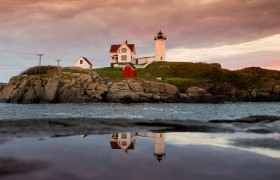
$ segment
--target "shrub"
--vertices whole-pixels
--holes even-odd
[[[20,73],[20,75],[34,75],[43,74],[47,74],[49,70],[55,69],[57,67],[55,66],[41,66],[39,69],[39,66],[34,66],[36,67],[31,67],[27,69]]]
[[[223,71],[220,69],[215,67],[213,68],[212,68],[206,73],[204,78],[206,78],[212,80],[214,82],[220,82],[224,81],[224,76],[225,76]]]
[[[227,81],[234,85],[241,87],[246,87],[247,85],[247,81],[245,77],[246,76],[244,76],[241,74],[235,71],[228,71],[230,72],[226,73],[226,77]]]

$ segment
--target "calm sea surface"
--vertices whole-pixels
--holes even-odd
[[[249,179],[260,180],[266,179],[278,180],[280,176],[280,151],[279,147],[280,139],[280,133],[267,133],[263,134],[239,132],[235,133],[213,133],[173,132],[166,133],[160,132],[122,132],[111,134],[81,134],[57,137],[41,136],[35,132],[29,137],[18,137],[0,136],[0,180],[8,180],[37,179],[43,180],[56,179],[62,180],[125,179],[153,180],[157,179],[166,180],[174,179],[178,180],[193,179],[206,180],[210,179],[223,180]],[[131,104],[109,103],[94,103],[92,104],[0,104],[0,120],[4,120],[64,118],[106,118],[111,119],[118,118],[151,120],[155,119],[172,120],[191,120],[206,121],[214,119],[234,119],[256,115],[269,115],[280,116],[280,103],[237,103],[215,104]]]
[[[164,180],[175,180],[195,179],[237,180],[244,179],[261,180],[265,179],[274,180],[278,180],[280,176],[280,155],[279,150],[267,148],[244,148],[230,145],[233,139],[252,135],[238,134],[218,134],[188,133],[168,133],[164,134],[160,133],[156,138],[151,134],[145,137],[145,133],[124,133],[132,135],[126,140],[120,140],[112,139],[112,135],[92,135],[82,138],[78,135],[69,137],[56,138],[42,137],[45,139],[29,138],[20,138],[0,143],[0,173],[0,180],[11,180],[34,179],[47,180],[51,179],[68,180],[116,179],[137,180],[155,180],[159,179]],[[118,147],[124,142],[133,143],[129,148]],[[273,138],[273,135],[260,135],[253,138]],[[119,138],[123,136],[123,133],[119,133]],[[117,142],[121,143],[117,147]]]
[[[107,103],[93,103],[91,104],[0,104],[0,120],[11,119],[33,119],[56,118],[69,118],[73,117],[80,118],[84,117],[89,118],[112,118],[141,119],[152,120],[156,119],[171,120],[193,120],[206,121],[216,119],[233,119],[251,116],[254,115],[271,115],[280,116],[280,103],[236,103],[214,104],[186,104],[174,103],[163,104],[159,103],[157,104],[153,103],[133,104]]]

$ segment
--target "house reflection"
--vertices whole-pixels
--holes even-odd
[[[130,150],[134,150],[135,148],[135,142],[136,140],[132,138],[134,137],[137,136],[143,137],[152,138],[154,139],[154,155],[159,162],[162,160],[165,155],[164,140],[165,142],[165,134],[163,133],[156,133],[150,132],[136,133],[126,132],[124,133],[119,133],[111,134],[111,138],[110,143],[112,149],[119,149],[127,153]]]
[[[133,150],[134,148],[135,143],[135,139],[131,138],[133,137],[133,133],[128,132],[126,133],[120,133],[112,134],[111,136],[110,145],[111,143],[111,148],[114,149],[120,149],[126,152],[127,154],[128,150]]]

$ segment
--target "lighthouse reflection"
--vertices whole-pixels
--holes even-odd
[[[136,137],[138,137],[136,136],[147,138],[153,138],[154,140],[154,152],[153,154],[159,162],[162,160],[165,155],[165,150],[164,146],[165,138],[165,134],[163,133],[143,132],[134,133],[130,132],[123,132],[121,133],[117,133],[111,134],[111,138],[110,143],[112,149],[120,150],[126,152],[124,153],[128,153],[129,150],[133,150],[135,149],[136,139],[133,138]]]

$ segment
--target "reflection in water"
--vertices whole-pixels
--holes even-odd
[[[279,149],[279,145],[275,145],[279,142],[280,135],[278,133],[262,135],[262,134],[239,133],[231,134],[211,133],[211,135],[204,133],[183,133],[188,136],[181,136],[181,133],[168,133],[168,137],[166,138],[164,133],[142,132],[123,132],[111,134],[111,139],[110,141],[111,149],[121,150],[128,153],[129,150],[134,150],[136,141],[135,137],[154,138],[154,155],[159,162],[165,157],[165,143],[178,144],[184,145],[191,144],[210,145],[227,148],[231,147],[265,155],[270,157],[274,157],[279,158],[280,156]],[[88,136],[88,134],[81,134],[80,137],[84,138]],[[253,143],[255,142],[264,142],[265,145]],[[251,137],[248,139],[244,139],[244,137]],[[245,145],[243,141],[247,142]]]
[[[137,136],[143,137],[152,138],[154,139],[154,155],[159,162],[160,162],[165,155],[164,147],[165,135],[164,133],[155,133],[151,132],[137,133],[126,132],[124,133],[119,133],[111,134],[111,138],[110,143],[112,149],[120,149],[127,153],[129,149],[130,150],[134,150],[135,148],[135,144],[136,140],[132,138],[134,137]]]
[[[83,138],[84,138],[88,136],[88,134],[81,134],[80,137]]]
[[[83,134],[78,136],[73,136],[48,138],[44,141],[39,141],[33,138],[17,138],[0,145],[0,176],[1,176],[1,170],[12,170],[7,174],[0,178],[1,180],[42,179],[98,179],[111,180],[112,178],[119,179],[159,179],[163,180],[176,179],[211,179],[222,180],[226,179],[230,180],[241,179],[265,179],[278,180],[280,176],[279,168],[280,164],[279,158],[273,158],[255,153],[235,147],[230,145],[230,140],[234,138],[244,137],[248,138],[260,138],[265,135],[242,134],[200,133],[165,133],[140,132],[136,133],[126,132],[127,133],[104,134],[100,135],[96,134],[92,135]],[[7,158],[17,160],[21,162],[41,162],[48,166],[42,166],[38,163],[39,168],[28,172],[15,170],[13,164],[8,163],[13,161],[2,161]],[[161,161],[163,158],[163,163],[159,163],[155,160]],[[22,167],[31,167],[23,164]],[[168,153],[168,159],[164,156]],[[279,150],[274,153],[279,153]]]

